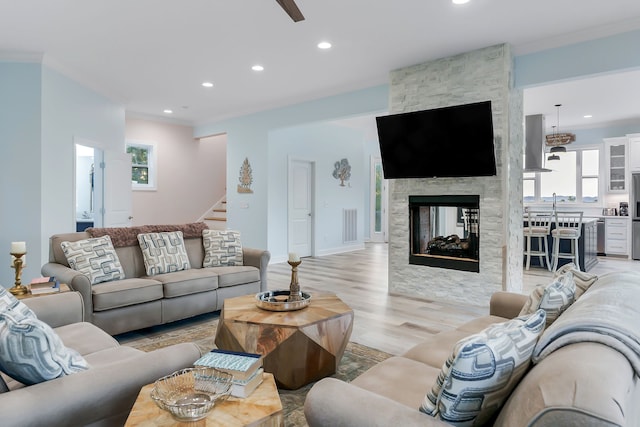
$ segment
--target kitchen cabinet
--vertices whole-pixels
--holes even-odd
[[[611,193],[617,192],[618,193],[628,192],[626,175],[627,177],[628,139],[625,137],[611,138],[605,139],[605,151],[607,170],[607,191]]]
[[[629,135],[629,168],[632,173],[636,173],[640,172],[640,134],[635,134],[633,135]]]
[[[608,255],[617,255],[628,256],[629,252],[628,238],[630,230],[629,219],[628,217],[605,217],[605,253]]]

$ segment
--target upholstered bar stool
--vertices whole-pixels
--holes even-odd
[[[526,257],[526,270],[529,270],[531,257],[535,255],[539,257],[540,266],[544,266],[543,261],[543,256],[546,261],[546,268],[551,269],[549,258],[548,238],[552,220],[552,213],[543,211],[529,211],[526,216],[527,224],[524,228],[524,235],[526,240],[524,253]],[[532,250],[532,239],[537,239],[538,243],[538,250]]]
[[[578,242],[581,235],[583,212],[563,212],[555,211],[555,229],[551,232],[553,239],[553,264],[552,271],[556,271],[558,266],[558,261],[560,258],[573,260],[576,265],[579,269],[579,259]],[[560,243],[561,239],[570,240],[570,252],[560,253]]]

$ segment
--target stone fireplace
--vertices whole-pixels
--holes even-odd
[[[522,93],[513,87],[513,59],[509,45],[498,45],[451,57],[437,60],[390,72],[390,113],[394,114],[490,100],[492,108],[497,175],[493,176],[474,177],[395,179],[389,181],[389,292],[413,297],[487,306],[492,292],[503,290],[520,291],[522,287],[522,185],[523,131]],[[443,214],[437,225],[431,225],[432,218],[411,207],[415,197],[439,197],[457,196],[477,200],[477,207],[446,200],[440,205],[422,208],[422,212]],[[438,234],[446,234],[443,247],[454,249],[451,253],[421,253],[425,245]],[[440,229],[416,232],[415,221],[421,222]],[[471,209],[470,216],[477,213],[465,227],[465,209]],[[463,249],[473,247],[471,255]],[[443,159],[427,159],[425,161],[443,161]],[[444,159],[454,163],[456,159]],[[468,156],[474,153],[460,153]]]

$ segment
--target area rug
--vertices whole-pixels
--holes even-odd
[[[121,344],[133,347],[146,352],[182,342],[195,342],[204,353],[215,348],[214,339],[218,321],[218,313],[213,313],[200,316],[190,319],[119,335],[115,337]],[[374,365],[392,356],[391,355],[356,343],[350,342],[347,346],[337,371],[332,377],[346,381],[350,381]],[[290,427],[302,427],[307,426],[303,412],[303,406],[306,395],[313,384],[309,384],[297,390],[279,390],[279,392],[283,407],[285,426]]]

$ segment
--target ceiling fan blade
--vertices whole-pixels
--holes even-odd
[[[295,23],[301,21],[305,19],[303,15],[298,7],[295,2],[295,0],[276,0],[277,2],[285,11],[292,19]]]

